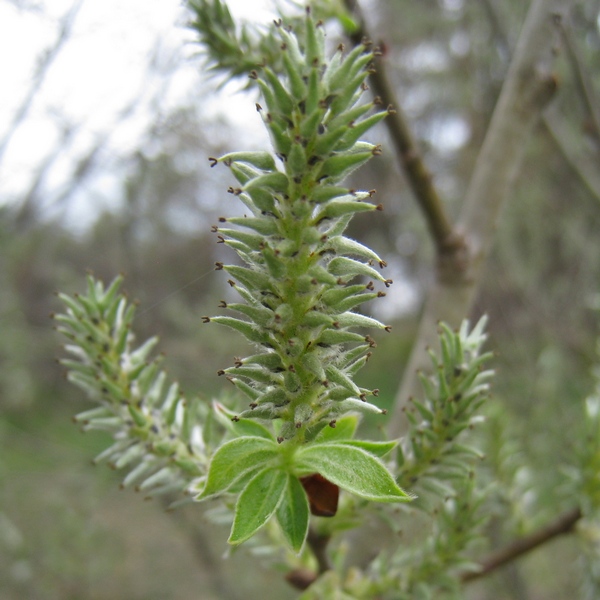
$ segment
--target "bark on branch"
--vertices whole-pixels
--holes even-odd
[[[485,259],[491,249],[500,211],[509,195],[522,162],[523,151],[542,112],[557,88],[557,82],[551,70],[556,57],[556,47],[560,37],[558,27],[562,13],[567,10],[573,0],[533,0],[520,35],[505,81],[475,166],[457,227],[465,242],[448,261],[443,255],[438,265],[437,278],[427,297],[415,345],[398,394],[390,428],[391,436],[396,437],[401,433],[403,425],[401,408],[408,398],[419,391],[416,371],[430,368],[426,348],[437,344],[437,321],[442,320],[455,327],[470,311],[481,275]]]
[[[392,106],[395,112],[388,115],[384,121],[395,149],[395,154],[401,170],[404,174],[426,221],[438,254],[447,254],[451,252],[458,241],[441,199],[433,183],[431,175],[423,159],[387,74],[387,67],[383,57],[376,56],[375,61],[375,71],[370,75],[369,80],[375,94],[380,97],[384,106]],[[345,5],[354,16],[358,24],[358,29],[350,37],[355,45],[366,39],[373,40],[357,0],[345,0]]]
[[[555,521],[526,536],[517,539],[504,548],[484,559],[481,563],[481,569],[477,571],[464,573],[461,577],[461,582],[466,583],[486,576],[495,570],[515,560],[525,554],[561,535],[572,532],[577,522],[582,516],[581,510],[576,507],[559,516]]]

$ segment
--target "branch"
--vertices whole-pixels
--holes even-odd
[[[321,575],[327,571],[333,569],[326,551],[327,546],[331,538],[329,534],[324,535],[317,532],[311,527],[306,540],[318,564],[318,570],[316,571],[304,568],[295,569],[286,574],[285,580],[294,588],[300,590],[305,590]]]
[[[531,134],[543,110],[555,92],[558,83],[550,70],[556,58],[557,23],[562,12],[566,12],[573,0],[533,0],[522,28],[517,46],[482,146],[478,156],[457,227],[463,234],[464,245],[451,260],[439,262],[436,281],[427,298],[416,341],[400,388],[396,398],[396,407],[390,425],[390,436],[399,436],[403,427],[401,408],[409,397],[420,393],[417,371],[429,368],[426,347],[436,345],[436,323],[441,320],[455,328],[470,311],[485,262],[493,243],[501,209],[509,197]]]
[[[313,553],[318,564],[318,571],[320,575],[332,568],[329,558],[326,552],[326,549],[331,537],[330,535],[323,535],[318,533],[312,528],[308,531],[307,542]]]
[[[583,66],[583,60],[576,41],[573,35],[572,28],[569,23],[561,22],[561,31],[569,59],[573,68],[573,73],[575,77],[575,82],[578,89],[583,100],[593,126],[593,133],[597,141],[600,139],[600,112],[598,108],[598,99],[595,93],[593,83],[588,72]]]
[[[432,177],[423,160],[388,77],[386,65],[381,56],[376,56],[374,60],[375,70],[369,78],[376,95],[380,97],[384,106],[392,106],[395,111],[384,120],[396,151],[396,155],[401,169],[405,175],[425,218],[438,253],[445,254],[453,252],[458,240],[452,224],[445,211],[444,206],[432,182]],[[358,22],[358,29],[349,36],[356,46],[364,39],[372,39],[357,0],[344,0],[348,10],[354,14]]]
[[[515,560],[525,554],[561,535],[572,532],[577,521],[582,518],[582,513],[579,507],[570,510],[561,515],[553,522],[526,536],[517,539],[501,550],[489,556],[480,563],[480,570],[473,572],[465,572],[460,578],[463,583],[467,583],[485,576],[497,569]]]
[[[580,144],[575,143],[572,133],[569,128],[565,118],[561,116],[558,112],[552,111],[551,113],[545,114],[542,121],[563,157],[566,162],[597,201],[600,201],[600,174],[597,167],[597,154],[591,153]]]

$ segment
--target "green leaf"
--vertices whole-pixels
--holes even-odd
[[[316,437],[315,442],[322,442],[338,440],[350,440],[353,436],[357,428],[359,419],[357,415],[348,415],[336,420],[335,427],[327,427],[320,431]]]
[[[355,440],[344,440],[339,443],[365,450],[365,451],[378,457],[383,457],[396,447],[398,440],[386,441]]]
[[[398,487],[390,473],[380,461],[367,451],[344,443],[321,443],[300,449],[295,456],[296,469],[300,474],[318,473],[341,488],[367,500],[382,502],[395,502],[408,501],[412,498]]]
[[[276,514],[278,522],[287,541],[296,553],[300,553],[308,531],[309,519],[309,508],[307,496],[299,480],[295,477],[289,476],[286,488]]]
[[[264,467],[278,456],[277,444],[271,440],[260,437],[240,437],[226,443],[218,449],[210,462],[206,485],[204,489],[196,499],[201,500],[225,492],[239,479],[250,471],[257,470]]]
[[[230,410],[222,404],[215,401],[213,404],[214,411],[220,423],[236,436],[246,436],[259,437],[274,441],[274,436],[266,427],[254,420],[248,419],[244,419],[237,417],[237,413]]]
[[[277,508],[285,488],[289,475],[280,469],[271,467],[262,470],[251,480],[239,496],[236,506],[233,526],[228,542],[234,546],[247,540],[268,521]]]

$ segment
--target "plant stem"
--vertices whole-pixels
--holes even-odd
[[[307,538],[307,542],[313,553],[318,564],[318,571],[320,575],[332,568],[329,558],[326,551],[327,546],[331,538],[328,534],[324,535],[317,532],[312,528],[310,527]]]
[[[466,572],[460,578],[463,584],[486,576],[495,570],[511,562],[560,535],[572,532],[577,521],[582,518],[582,512],[578,506],[569,510],[559,516],[556,520],[525,536],[517,539],[498,551],[489,556],[480,563],[480,570],[473,572]]]

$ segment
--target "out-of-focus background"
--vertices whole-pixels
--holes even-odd
[[[223,275],[213,271],[214,260],[226,260],[209,231],[218,216],[238,210],[226,189],[231,182],[226,169],[210,169],[207,157],[234,150],[264,148],[267,139],[254,107],[255,93],[243,91],[246,82],[209,77],[179,1],[105,0],[0,0],[0,501],[0,597],[4,599],[197,599],[273,597],[292,598],[297,594],[243,547],[225,562],[227,531],[207,522],[199,506],[167,514],[161,504],[118,489],[119,474],[89,463],[108,443],[100,433],[82,435],[69,418],[89,406],[78,390],[67,383],[54,359],[63,353],[48,314],[60,308],[53,292],[82,290],[87,268],[107,280],[124,271],[128,293],[141,301],[136,325],[141,339],[157,332],[170,374],[187,390],[209,400],[222,389],[215,371],[231,363],[241,339],[225,331],[213,336],[201,327],[200,315],[214,313],[218,299],[228,293]],[[495,393],[504,418],[533,466],[526,474],[551,494],[559,465],[573,448],[567,431],[577,432],[582,398],[590,391],[600,304],[600,130],[590,105],[600,110],[600,1],[579,0],[573,14],[571,52],[561,63],[560,92],[538,127],[500,226],[474,314],[490,314],[491,347],[497,352]],[[425,0],[418,2],[362,1],[373,34],[386,40],[387,62],[400,99],[450,213],[456,216],[528,6],[522,1]],[[381,388],[381,403],[391,405],[417,325],[420,304],[432,274],[433,252],[422,217],[392,155],[384,126],[370,134],[389,150],[359,173],[356,186],[376,190],[386,212],[358,220],[351,233],[385,256],[395,283],[375,313],[394,325],[394,335],[379,336],[379,347],[361,377],[364,385]],[[474,587],[472,598],[558,599],[572,596],[573,578],[566,566],[576,559],[569,540],[525,559],[518,589]],[[232,14],[268,25],[276,14],[267,0],[228,1]],[[332,48],[338,43],[339,29],[328,29]],[[534,572],[536,584],[523,583]]]

